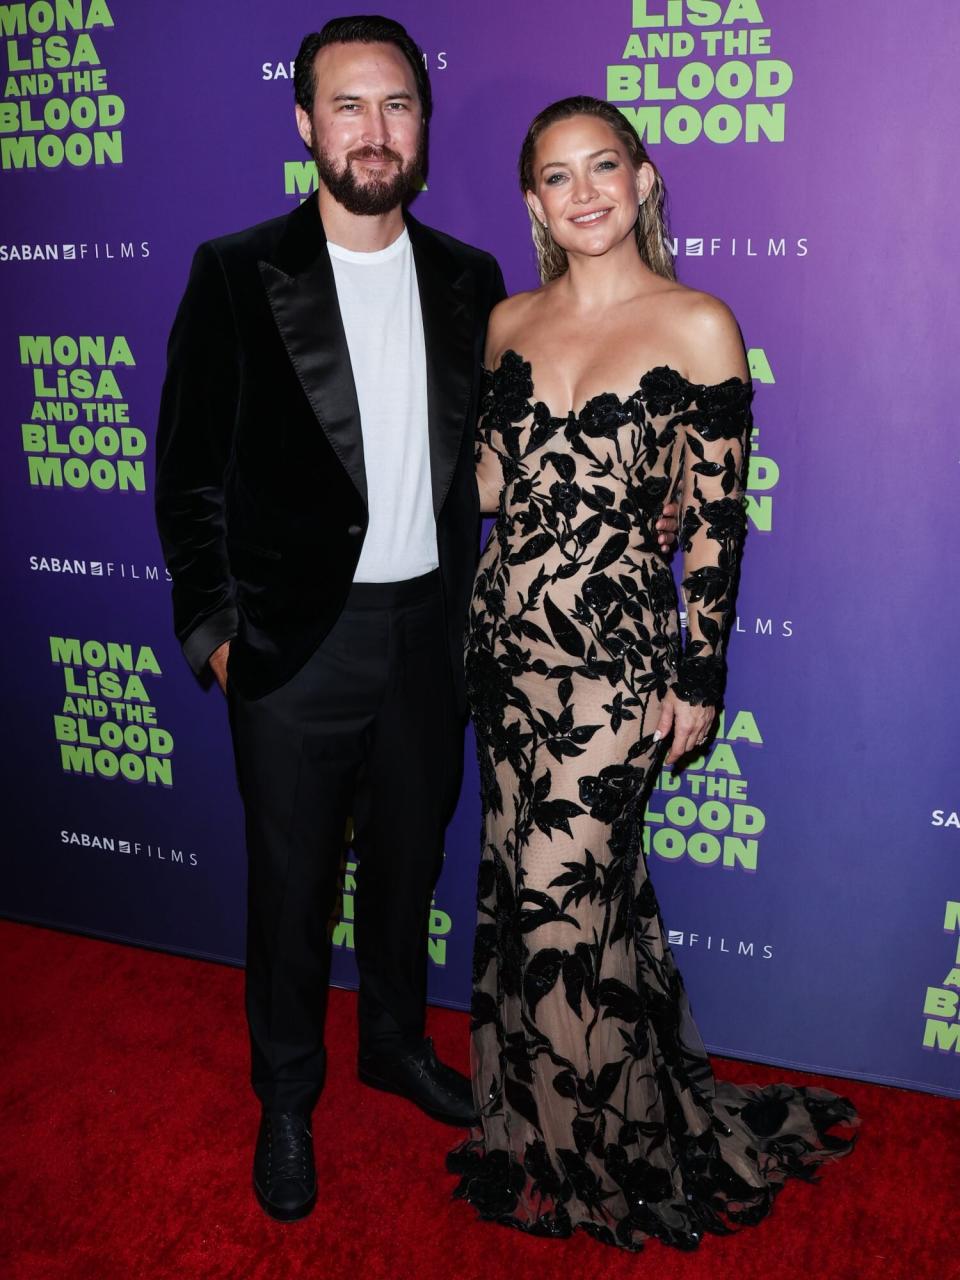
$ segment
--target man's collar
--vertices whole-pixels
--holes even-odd
[[[272,264],[289,276],[298,276],[312,267],[326,248],[326,235],[320,214],[318,198],[315,192],[289,214],[279,242],[271,258]],[[448,257],[435,236],[405,208],[403,215],[415,254],[437,256],[443,259]],[[454,268],[452,261],[448,266]]]

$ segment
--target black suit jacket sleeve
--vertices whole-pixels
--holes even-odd
[[[491,295],[488,313],[497,305],[507,297],[507,293],[501,269],[498,262],[494,259],[492,261],[492,278]]]
[[[214,650],[237,633],[237,612],[227,553],[224,502],[224,479],[231,460],[233,436],[241,392],[241,373],[235,322],[227,282],[217,251],[208,243],[197,249],[185,293],[177,313],[168,343],[168,366],[162,394],[157,436],[156,515],[164,556],[172,578],[175,631],[191,668],[199,674]]]

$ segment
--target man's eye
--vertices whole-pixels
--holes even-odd
[[[388,103],[388,106],[391,111],[405,111],[409,109],[407,104],[403,102]]]

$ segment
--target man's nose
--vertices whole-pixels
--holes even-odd
[[[385,145],[389,137],[389,121],[387,115],[381,110],[374,109],[367,114],[363,139],[366,144],[377,146]]]

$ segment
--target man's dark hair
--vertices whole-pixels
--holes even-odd
[[[332,19],[325,24],[321,31],[308,34],[303,38],[295,61],[294,82],[296,103],[311,116],[316,90],[314,61],[319,50],[333,43],[390,43],[400,50],[410,65],[415,80],[424,124],[429,121],[432,111],[432,93],[422,51],[399,22],[377,15],[360,15]]]

